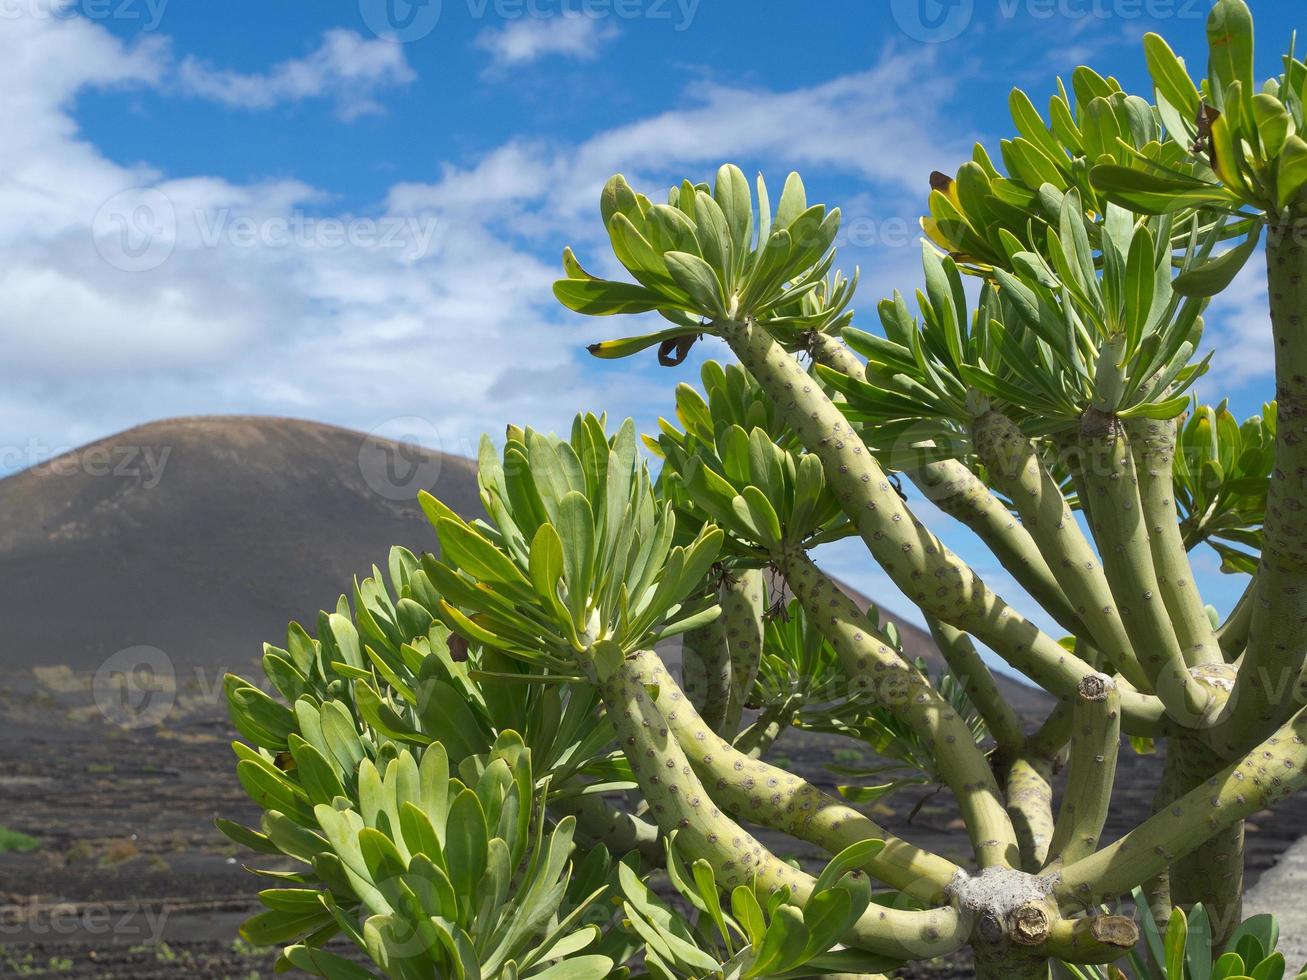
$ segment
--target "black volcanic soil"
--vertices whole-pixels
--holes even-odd
[[[212,827],[215,815],[255,823],[259,812],[236,783],[219,683],[226,669],[254,677],[262,640],[278,641],[292,617],[307,624],[397,542],[421,551],[435,542],[413,499],[419,489],[430,489],[461,513],[480,511],[470,462],[375,440],[347,430],[277,418],[180,419],[141,427],[0,483],[0,763],[0,826],[35,838],[36,851],[0,853],[0,977],[271,977],[272,955],[239,942],[235,930],[267,883],[242,867],[254,856],[240,852]],[[141,644],[164,652],[175,677],[175,702],[163,721],[143,715],[140,728],[109,726],[93,695],[93,675],[117,652]],[[923,790],[896,795],[874,815],[892,831],[959,860],[966,852],[965,836],[948,794]],[[1109,830],[1113,838],[1143,819],[1156,786],[1159,763],[1126,750]],[[1307,799],[1300,798],[1250,824],[1249,863],[1256,875],[1301,834]],[[825,768],[837,746],[821,736],[788,732],[772,756],[825,788],[836,782]],[[1005,695],[1032,719],[1047,702],[1040,693],[1005,679]],[[904,623],[908,652],[938,662],[928,636]],[[966,964],[942,964],[913,976],[970,976]],[[771,837],[778,850],[817,865],[821,856]]]

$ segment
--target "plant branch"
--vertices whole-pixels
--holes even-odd
[[[1003,697],[990,670],[981,657],[968,635],[929,616],[927,624],[951,672],[960,683],[981,716],[995,742],[1000,756],[1011,759],[1019,754],[1026,741],[1022,723],[1008,700]]]
[[[1189,729],[1212,725],[1221,703],[1190,674],[1157,581],[1129,439],[1119,419],[1090,408],[1082,418],[1081,443],[1085,451],[1084,478],[1091,497],[1095,534],[1123,623],[1152,687],[1172,718]]]
[[[1058,485],[1038,455],[1031,441],[1003,414],[991,408],[973,422],[973,441],[994,482],[1013,502],[1025,526],[1090,632],[1086,638],[1103,652],[1108,662],[1137,686],[1146,686],[1150,681],[1135,654],[1100,560],[1075,518]]]
[[[1230,765],[1174,801],[1117,842],[1064,868],[1056,890],[1061,901],[1087,907],[1128,895],[1132,889],[1153,878],[1221,832],[1260,811],[1271,807],[1307,784],[1307,713],[1300,713],[1236,763]]]
[[[1002,865],[1010,867],[1019,860],[1015,835],[990,766],[967,725],[922,674],[907,664],[876,632],[857,605],[830,580],[803,552],[788,553],[780,564],[787,582],[814,622],[836,650],[854,691],[864,691],[908,726],[931,748],[942,779],[957,797],[980,866]]]
[[[644,650],[630,657],[631,670],[636,671],[647,688],[657,689],[659,704],[666,706],[665,717],[669,727],[716,802],[738,817],[817,845],[834,855],[851,844],[870,839],[885,840],[886,846],[863,867],[872,876],[928,905],[943,902],[946,888],[960,870],[956,864],[898,838],[843,801],[821,790],[790,772],[749,756],[711,731],[679,692],[659,657]]]
[[[1137,419],[1126,424],[1139,482],[1139,493],[1154,565],[1163,598],[1187,664],[1199,666],[1224,663],[1219,643],[1199,592],[1181,533],[1174,495],[1174,456],[1176,449],[1176,424],[1174,420]]]
[[[1106,675],[1093,675],[1082,681],[1073,714],[1068,781],[1057,820],[1046,867],[1053,868],[1091,855],[1096,849],[1110,809],[1121,738],[1119,697],[1114,680]]]
[[[751,321],[718,322],[715,327],[803,441],[821,460],[827,480],[874,557],[909,598],[928,613],[975,636],[1035,682],[1063,698],[1072,698],[1078,681],[1091,671],[999,597],[911,513],[853,428],[819,386],[761,326]]]
[[[1268,489],[1261,560],[1255,579],[1255,596],[1247,649],[1240,667],[1229,722],[1218,733],[1223,751],[1240,751],[1294,709],[1294,699],[1284,694],[1293,690],[1307,657],[1307,514],[1307,347],[1303,332],[1307,319],[1307,217],[1291,210],[1272,221],[1266,246],[1271,327],[1275,354],[1277,421],[1274,468]]]
[[[761,843],[717,808],[671,731],[660,703],[665,695],[670,706],[673,687],[649,689],[644,680],[641,655],[627,659],[611,646],[611,654],[600,654],[594,659],[595,681],[618,737],[657,823],[664,834],[678,833],[678,844],[688,860],[706,859],[724,888],[744,885],[770,891],[788,887],[793,900],[802,906],[813,892],[814,879],[777,858]],[[853,926],[844,941],[875,953],[907,959],[943,955],[960,947],[967,939],[966,923],[953,907],[911,912],[873,905]]]
[[[1030,534],[1006,507],[972,471],[959,460],[939,460],[906,470],[908,477],[927,499],[968,528],[982,540],[1002,565],[1040,606],[1071,634],[1086,635],[1086,629]]]
[[[719,618],[729,653],[731,681],[730,700],[722,732],[729,738],[738,732],[744,707],[752,691],[762,658],[764,639],[764,574],[758,568],[732,571],[723,582],[720,599],[722,612]]]
[[[1064,703],[1057,706],[1041,728],[1026,739],[1021,753],[1013,759],[1005,774],[1006,805],[1018,834],[1021,848],[1023,869],[1033,873],[1045,864],[1054,829],[1052,779],[1062,764],[1064,747],[1070,735],[1072,715],[1071,707]]]
[[[720,618],[686,633],[682,646],[682,676],[686,693],[708,725],[715,731],[722,731],[728,712],[732,695],[732,675],[730,654],[723,625]]]

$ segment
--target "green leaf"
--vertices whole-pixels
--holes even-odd
[[[527,585],[527,579],[513,561],[491,542],[473,528],[460,519],[437,518],[434,528],[440,541],[442,559],[482,582]]]
[[[1156,269],[1153,237],[1147,228],[1140,228],[1132,241],[1127,260],[1125,300],[1125,323],[1130,349],[1137,348],[1149,319],[1156,290]]]
[[[1253,115],[1265,157],[1273,158],[1279,155],[1284,146],[1293,124],[1292,116],[1281,101],[1274,96],[1266,93],[1258,93],[1253,97],[1252,104]]]
[[[794,906],[786,904],[777,909],[768,927],[762,942],[756,949],[756,961],[745,973],[746,977],[767,976],[776,973],[780,973],[797,965],[804,960],[808,941],[808,931],[804,923],[803,914]]]
[[[788,228],[798,216],[808,209],[804,184],[798,173],[792,171],[787,177],[775,217],[774,228],[779,230]]]
[[[1099,164],[1090,171],[1090,179],[1095,188],[1110,199],[1134,211],[1145,214],[1164,214],[1204,204],[1237,204],[1238,200],[1220,185],[1165,175],[1160,175],[1113,164]]]
[[[346,796],[345,790],[335,768],[315,747],[293,733],[289,738],[290,750],[295,761],[300,784],[306,792],[311,803],[330,803],[336,796]]]
[[[294,711],[235,675],[229,674],[224,679],[224,687],[232,722],[241,734],[257,746],[274,751],[281,751],[287,749],[287,736],[298,728]]]
[[[1155,86],[1162,97],[1182,114],[1185,119],[1192,120],[1197,118],[1200,102],[1200,95],[1186,68],[1162,37],[1154,33],[1147,33],[1144,38],[1144,45],[1146,62]],[[1173,134],[1177,139],[1181,138],[1181,133]]]
[[[1210,921],[1205,908],[1200,904],[1193,908],[1189,915],[1185,958],[1190,977],[1210,977],[1212,964],[1211,951],[1212,938]]]
[[[488,864],[488,832],[482,805],[475,792],[465,789],[457,795],[450,806],[446,827],[445,858],[450,880],[461,900],[470,904]]]
[[[1167,930],[1164,944],[1166,969],[1169,977],[1183,977],[1185,968],[1188,925],[1186,915],[1182,909],[1176,907],[1173,911]]]
[[[526,975],[533,980],[602,980],[613,975],[614,962],[609,957],[597,954],[570,958],[557,963],[539,972],[534,972]]]
[[[814,885],[814,892],[819,892],[831,887],[848,872],[862,869],[877,855],[884,849],[886,841],[878,839],[867,839],[848,846],[834,856],[819,875]]]
[[[1257,224],[1243,242],[1214,257],[1181,272],[1172,282],[1172,289],[1181,296],[1204,298],[1215,296],[1229,286],[1256,249],[1260,239],[1261,225]]]
[[[456,765],[468,756],[483,753],[487,747],[488,737],[481,723],[469,705],[467,697],[453,685],[439,677],[429,677],[421,682],[417,688],[418,700],[416,708],[422,731],[422,745],[434,740],[441,743],[449,757]],[[428,747],[426,752],[430,753],[433,747]]]
[[[743,927],[745,932],[754,948],[759,948],[766,934],[766,923],[762,909],[752,888],[746,885],[738,885],[731,892],[731,904],[734,917]]]
[[[712,318],[724,317],[727,311],[716,272],[705,260],[697,255],[683,252],[669,252],[664,256],[668,271],[677,285],[688,294],[697,307],[697,311]]]
[[[638,353],[669,340],[684,337],[688,333],[684,326],[678,326],[650,334],[598,342],[588,346],[587,350],[593,356],[603,359],[621,359]]]
[[[312,934],[333,921],[331,913],[315,900],[316,909],[300,909],[296,911],[272,910],[259,913],[246,920],[240,928],[240,934],[248,942],[257,946],[283,945]]]
[[[292,784],[268,764],[261,764],[249,759],[242,759],[237,765],[237,777],[250,797],[266,810],[276,810],[305,824],[312,824],[312,812],[303,791]]]
[[[663,306],[673,306],[659,293],[640,285],[602,280],[562,279],[554,283],[554,295],[564,307],[579,313],[600,316],[649,312]]]
[[[759,543],[769,548],[779,545],[782,539],[780,523],[776,512],[768,498],[758,487],[751,485],[743,488],[742,495],[753,523],[762,533],[763,539]]]
[[[1244,0],[1218,0],[1210,12],[1206,28],[1210,60],[1209,75],[1217,90],[1217,97],[1223,100],[1225,92],[1235,83],[1241,87],[1241,112],[1251,118],[1251,97],[1256,90],[1254,75],[1254,31],[1252,14]],[[1217,105],[1228,114],[1229,108],[1222,102]]]
[[[1307,184],[1307,142],[1296,134],[1288,136],[1277,162],[1276,196],[1278,207],[1283,208],[1289,206],[1301,193]]]
[[[359,679],[354,682],[353,691],[360,716],[377,731],[392,739],[419,745],[428,745],[432,740],[431,736],[417,730],[390,705],[384,701],[374,688],[365,680]]]
[[[217,818],[214,823],[218,830],[235,843],[250,850],[263,854],[277,855],[282,853],[281,849],[272,842],[267,835],[224,818]]]
[[[730,232],[736,258],[736,271],[740,270],[743,258],[748,255],[752,247],[753,207],[747,178],[738,166],[727,164],[718,169],[714,190],[714,197],[723,212]]]
[[[1284,954],[1277,951],[1269,956],[1253,969],[1250,975],[1253,980],[1282,980],[1286,970],[1286,962]]]

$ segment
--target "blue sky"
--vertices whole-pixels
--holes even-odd
[[[1006,95],[1014,83],[1044,104],[1057,76],[1084,62],[1139,92],[1147,89],[1139,38],[1157,29],[1197,66],[1205,60],[1203,0],[827,0],[821,4],[752,0],[385,0],[182,3],[177,0],[0,0],[0,338],[0,474],[34,464],[60,450],[151,419],[196,413],[285,414],[418,439],[452,452],[468,452],[478,433],[513,422],[560,428],[581,408],[635,416],[646,427],[668,406],[674,382],[695,379],[697,360],[673,371],[638,362],[594,363],[583,348],[611,327],[558,310],[549,292],[562,246],[571,242],[590,266],[609,268],[596,214],[598,187],[616,169],[650,192],[684,176],[706,179],[727,159],[778,184],[791,168],[804,173],[811,199],[841,205],[847,218],[841,265],[862,267],[859,326],[871,328],[875,301],[896,287],[910,294],[919,283],[917,219],[931,169],[954,170],[978,138],[992,147],[1008,130]],[[1242,415],[1270,396],[1271,365],[1260,270],[1251,267],[1210,313],[1208,340],[1219,352],[1204,395],[1229,394]],[[1271,74],[1289,36],[1288,4],[1256,0],[1262,73]],[[878,595],[885,583],[844,548],[830,555],[832,565]],[[1216,581],[1214,560],[1202,567],[1221,606],[1240,584]],[[964,542],[962,552],[985,568],[985,555]]]

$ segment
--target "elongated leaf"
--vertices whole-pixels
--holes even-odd
[[[1261,226],[1257,225],[1242,243],[1179,274],[1172,282],[1172,289],[1180,295],[1201,298],[1215,296],[1229,286],[1256,249],[1260,239]]]

